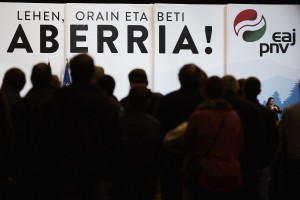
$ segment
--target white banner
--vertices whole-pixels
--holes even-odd
[[[146,71],[149,81],[150,89],[152,85],[153,50],[152,10],[152,4],[67,4],[66,9],[66,14],[67,18],[66,25],[66,40],[69,44],[66,44],[66,57],[71,58],[76,54],[83,52],[87,52],[94,58],[95,64],[103,67],[106,73],[112,76],[116,82],[115,94],[119,99],[127,96],[130,88],[129,84],[128,75],[131,70],[135,68],[142,68]]]
[[[0,26],[2,27],[0,33],[0,83],[1,85],[5,72],[10,68],[15,67],[20,68],[26,75],[26,84],[21,93],[23,96],[31,87],[30,75],[34,65],[40,62],[50,63],[52,68],[52,73],[60,76],[61,70],[64,64],[64,4],[44,4],[22,3],[0,3]]]
[[[225,29],[225,5],[191,5],[169,4],[155,4],[154,14],[155,32],[155,43],[154,76],[155,90],[162,92],[164,94],[177,89],[180,87],[178,76],[179,69],[185,64],[190,63],[194,63],[204,70],[209,76],[213,75],[224,76],[225,50],[225,38],[224,33]]]

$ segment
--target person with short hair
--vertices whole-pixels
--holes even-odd
[[[119,109],[108,97],[103,90],[91,82],[94,72],[95,67],[93,58],[87,54],[79,54],[70,59],[70,65],[72,84],[56,91],[51,100],[46,106],[44,114],[41,123],[38,145],[39,154],[38,159],[41,167],[39,171],[41,178],[42,176],[39,193],[40,199],[55,199],[59,200],[68,199],[79,199],[83,200],[104,199],[108,194],[109,186],[118,168],[119,157],[119,153],[118,149],[119,125],[118,117]]]
[[[119,189],[114,191],[114,199],[119,200],[119,199],[142,200],[153,200],[157,192],[158,186],[159,155],[162,144],[162,139],[160,122],[153,116],[149,114],[146,110],[150,95],[149,91],[146,87],[139,85],[135,85],[130,90],[128,98],[128,106],[120,116],[121,153],[122,157],[121,166],[121,175],[120,180],[121,180]]]
[[[148,88],[148,80],[147,75],[144,69],[140,68],[136,68],[132,70],[131,70],[128,75],[128,78],[130,85],[131,88],[136,86],[139,85],[144,87],[147,88],[148,91],[150,96],[149,97],[149,102],[146,109],[148,113],[152,115],[152,116],[156,116],[157,112],[158,105],[162,96],[164,95],[160,94],[162,93],[150,91],[152,90]],[[129,105],[128,98],[128,94],[127,96],[121,99],[120,102],[123,108],[126,109]]]
[[[56,89],[55,87],[51,85],[52,73],[51,67],[45,63],[38,63],[32,67],[31,77],[32,87],[27,93],[16,105],[14,109],[14,120],[16,135],[16,157],[17,163],[16,167],[17,171],[18,191],[18,198],[23,199],[34,199],[36,188],[37,181],[35,179],[36,164],[34,160],[37,153],[35,147],[36,142],[38,135],[38,130],[41,118],[47,103],[51,98]]]
[[[269,187],[271,178],[272,165],[277,155],[277,151],[279,142],[278,131],[273,117],[273,113],[264,106],[259,103],[258,96],[261,91],[261,83],[258,78],[252,76],[247,78],[245,83],[244,90],[245,95],[246,99],[253,103],[256,107],[263,122],[264,128],[263,132],[261,132],[260,136],[256,136],[259,140],[256,139],[257,142],[255,148],[257,152],[255,159],[256,163],[255,164],[256,170],[256,174],[252,175],[255,179],[256,188],[255,193],[257,199],[265,200],[269,200]]]
[[[205,94],[203,88],[204,82],[206,81],[207,77],[206,73],[198,66],[192,63],[188,63],[181,67],[178,72],[178,79],[180,83],[180,88],[169,93],[162,97],[158,107],[157,116],[162,126],[162,133],[164,138],[167,132],[173,129],[183,122],[187,121],[189,117],[199,104],[205,100]],[[182,200],[182,167],[184,159],[184,152],[177,153],[171,152],[164,147],[161,154],[162,158],[161,173],[161,195],[163,200]]]
[[[4,93],[5,94],[9,104],[10,109],[12,109],[16,104],[22,97],[21,97],[20,93],[24,87],[26,83],[26,77],[24,72],[20,69],[16,67],[14,67],[7,70],[4,76],[2,84],[1,89]]]
[[[283,150],[285,153],[285,172],[284,170],[285,178],[285,193],[286,199],[291,200],[295,200],[300,199],[300,189],[299,191],[300,173],[299,169],[300,167],[300,109],[300,104],[299,102],[290,106],[289,106],[283,111],[282,120],[279,124],[279,128],[280,134],[282,138],[283,144]],[[300,94],[300,81],[299,79],[298,88]]]
[[[95,83],[101,78],[105,75],[105,72],[103,67],[99,65],[95,65],[94,74],[91,80],[91,83]]]
[[[183,136],[183,141],[187,155],[185,164],[183,170],[183,184],[187,191],[186,195],[186,199],[191,200],[196,200],[200,199],[207,200],[239,200],[241,190],[243,183],[241,162],[240,158],[244,145],[244,134],[241,120],[238,114],[233,108],[229,102],[224,99],[224,85],[221,78],[216,76],[208,77],[205,86],[205,92],[208,99],[199,105],[189,118],[187,129]],[[200,168],[196,168],[197,164],[197,158],[206,157]],[[193,177],[189,177],[189,173],[193,173]]]
[[[16,182],[13,178],[15,175],[14,171],[12,170],[13,166],[13,151],[15,143],[14,127],[13,126],[11,115],[8,104],[7,99],[3,91],[0,90],[0,163],[1,161],[0,168],[0,199],[7,200],[14,197],[11,197],[11,192],[16,189],[11,190],[14,186],[12,183]]]
[[[122,105],[120,103],[118,99],[114,94],[114,92],[116,84],[115,80],[111,75],[105,74],[95,83],[98,85],[103,89],[116,105],[120,107],[120,111],[122,109]]]
[[[244,136],[244,147],[241,155],[241,159],[243,180],[242,196],[243,200],[249,200],[256,199],[257,193],[256,195],[257,185],[258,180],[262,180],[256,178],[258,166],[257,166],[261,161],[260,155],[263,153],[258,148],[262,141],[264,134],[264,124],[262,119],[261,114],[258,110],[256,105],[244,98],[239,95],[240,87],[235,77],[231,75],[224,75],[222,79],[223,83],[225,87],[225,98],[233,107],[239,115],[243,124]]]

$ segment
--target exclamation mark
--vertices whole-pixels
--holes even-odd
[[[212,31],[212,26],[205,26],[205,31],[207,43],[210,43],[211,39]],[[210,47],[206,47],[205,50],[206,54],[211,54],[212,52],[212,48]]]

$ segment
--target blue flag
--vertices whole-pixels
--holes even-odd
[[[63,82],[63,86],[67,86],[71,84],[71,80],[69,71],[68,62],[69,61],[67,61],[64,74]]]

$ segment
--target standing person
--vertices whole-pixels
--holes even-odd
[[[86,200],[97,199],[101,200],[106,198],[107,194],[107,187],[111,181],[115,172],[117,163],[119,159],[117,138],[119,135],[118,108],[108,97],[103,91],[90,81],[94,72],[94,60],[87,54],[78,54],[70,60],[70,67],[72,80],[72,84],[56,91],[52,99],[46,106],[45,113],[42,119],[38,145],[40,154],[38,160],[41,166],[39,172],[41,179],[39,199],[52,199],[63,200],[67,199]]]
[[[117,97],[114,94],[114,92],[116,84],[115,79],[111,76],[107,74],[104,74],[101,78],[100,77],[96,83],[98,85],[103,89],[116,105],[120,107],[120,111],[122,107],[122,106],[119,101]]]
[[[200,104],[205,98],[203,89],[202,87],[207,77],[204,71],[194,64],[185,64],[179,71],[178,76],[181,88],[163,96],[160,102],[157,116],[160,121],[162,125],[162,133],[164,138],[166,133],[174,128],[182,122],[187,121],[192,112],[194,111],[198,104]],[[167,150],[168,149],[163,149],[162,153],[161,172],[161,186],[162,200],[182,200],[182,189],[181,174],[184,157],[184,153],[180,153],[176,154]]]
[[[147,108],[147,112],[153,116],[156,116],[158,105],[161,99],[162,95],[161,93],[151,91],[148,87],[148,80],[147,75],[144,69],[138,68],[134,68],[128,75],[128,77],[130,85],[131,88],[138,85],[142,86],[148,89],[150,95],[149,99],[150,97],[146,110]],[[128,95],[120,100],[120,102],[123,108],[126,109],[128,106],[129,105],[128,100]]]
[[[269,200],[269,187],[271,178],[271,174],[272,166],[277,154],[279,138],[278,137],[278,131],[271,111],[264,106],[260,104],[257,98],[261,91],[261,84],[259,80],[255,77],[250,77],[246,79],[244,90],[246,98],[254,104],[257,108],[263,121],[264,126],[264,130],[260,138],[260,142],[256,148],[258,153],[257,156],[259,162],[257,162],[257,168],[255,177],[257,178],[256,185],[256,199],[261,200]]]
[[[286,175],[285,182],[285,194],[286,200],[296,200],[300,199],[300,170],[299,172],[300,166],[300,109],[300,102],[290,106],[285,109],[282,116],[282,121],[280,122],[279,129],[283,142],[283,149],[285,153],[285,177]],[[300,82],[299,80],[298,88],[300,93]]]
[[[13,147],[15,143],[14,130],[14,129],[8,104],[7,99],[4,93],[0,89],[0,163],[1,161],[0,168],[0,199],[3,200],[10,200],[11,198],[10,192],[12,191],[12,176],[14,175],[11,170],[12,164]]]
[[[14,120],[16,135],[17,176],[18,184],[18,199],[34,199],[35,190],[33,185],[36,184],[34,180],[35,170],[36,172],[34,160],[36,152],[35,153],[34,145],[36,141],[38,127],[47,102],[51,99],[52,95],[56,89],[51,83],[52,79],[52,74],[51,67],[45,63],[39,63],[33,66],[31,76],[32,88],[28,92],[16,105],[14,111]]]
[[[196,168],[192,182],[183,181],[188,192],[188,200],[238,200],[240,197],[240,190],[243,184],[242,177],[242,171],[240,158],[243,148],[244,138],[242,123],[238,114],[227,101],[223,99],[224,87],[222,79],[216,76],[211,76],[207,81],[205,85],[205,90],[208,100],[199,105],[196,111],[194,111],[188,121],[187,129],[183,137],[184,143],[190,163],[187,164],[192,168],[184,168],[183,175],[185,177],[197,162],[197,158],[206,156],[205,160],[202,164],[201,170]],[[195,162],[192,161],[195,157]]]
[[[263,120],[260,113],[255,105],[247,99],[243,98],[239,95],[240,87],[235,77],[231,75],[225,75],[222,79],[225,89],[225,99],[230,103],[240,116],[243,125],[244,135],[244,146],[243,151],[241,155],[242,169],[243,180],[242,199],[245,200],[252,200],[256,199],[257,183],[259,179],[256,178],[258,167],[258,163],[262,162],[260,157],[261,153],[258,147],[264,139],[264,125]]]
[[[1,90],[7,101],[8,107],[12,121],[13,130],[15,128],[14,119],[14,110],[19,101],[22,99],[20,93],[24,87],[26,82],[26,77],[24,72],[20,69],[16,67],[14,67],[7,70],[4,76],[1,88]],[[15,151],[15,130],[14,133],[14,142],[12,146],[11,146],[9,159],[10,163],[9,170],[10,170],[10,174],[14,177],[16,176]]]
[[[269,97],[266,104],[267,109],[271,110],[273,114],[274,118],[274,119],[275,120],[277,127],[279,123],[279,119],[278,114],[282,114],[282,112],[281,108],[277,105],[274,104],[274,99],[273,97]]]
[[[154,200],[155,194],[157,193],[158,183],[158,177],[159,155],[162,143],[160,122],[146,111],[147,104],[149,100],[149,91],[144,86],[135,86],[130,89],[128,100],[129,105],[120,116],[121,158],[122,156],[120,176],[120,191],[114,191],[114,195],[118,196],[117,200],[121,199],[140,200]]]

